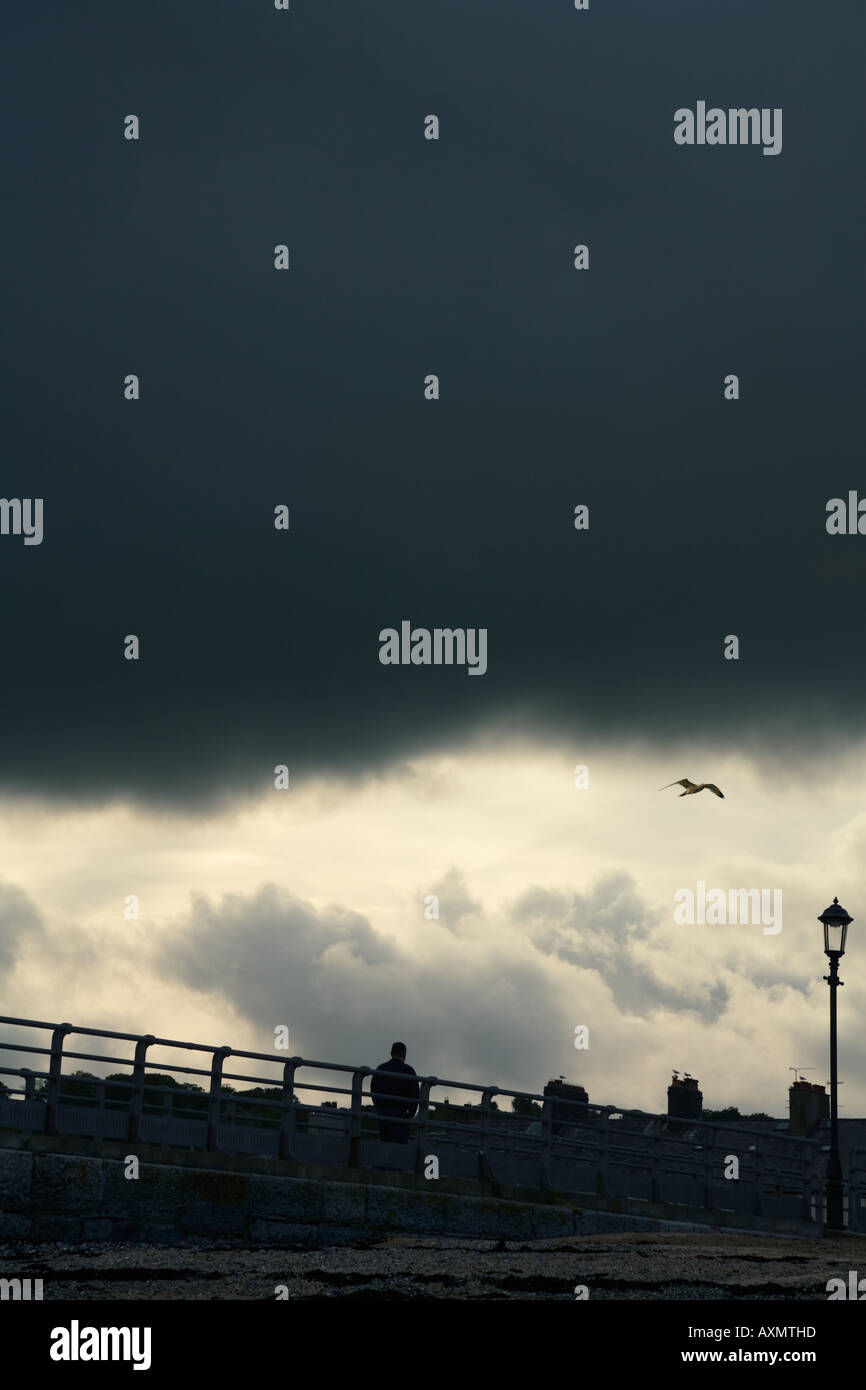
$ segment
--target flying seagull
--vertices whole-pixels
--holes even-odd
[[[724,799],[723,794],[715,784],[708,783],[698,784],[694,784],[688,778],[683,778],[676,782],[671,783],[660,789],[666,789],[671,786],[678,785],[682,786],[685,790],[679,794],[682,796],[698,793],[705,789],[709,790],[719,797]]]

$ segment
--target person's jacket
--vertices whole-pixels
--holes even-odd
[[[371,1096],[376,1109],[402,1115],[409,1119],[416,1113],[420,1090],[414,1068],[398,1058],[392,1058],[381,1064],[379,1070],[387,1071],[393,1075],[371,1077]]]

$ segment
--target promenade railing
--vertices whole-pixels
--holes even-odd
[[[298,1163],[354,1168],[387,1168],[479,1180],[492,1185],[615,1198],[822,1223],[823,1154],[817,1141],[761,1128],[682,1119],[473,1082],[418,1075],[419,1099],[414,1116],[378,1116],[365,1089],[376,1076],[385,1090],[395,1075],[369,1066],[289,1056],[60,1023],[0,1016],[0,1024],[15,1034],[0,1041],[0,1127],[53,1136],[71,1134],[224,1153],[253,1153]],[[516,1098],[525,1112],[516,1114],[510,1106]],[[81,1062],[98,1066],[98,1072],[81,1070]],[[118,1043],[127,1044],[125,1055],[116,1055]],[[192,1065],[176,1060],[180,1051]]]

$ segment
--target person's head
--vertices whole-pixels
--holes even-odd
[[[391,1057],[401,1060],[405,1060],[407,1051],[406,1046],[403,1042],[393,1042],[391,1049]]]

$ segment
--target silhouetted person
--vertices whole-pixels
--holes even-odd
[[[377,1069],[391,1074],[387,1076],[372,1076],[371,1081],[371,1095],[378,1119],[380,1140],[392,1143],[408,1143],[410,1126],[406,1123],[393,1123],[400,1118],[407,1120],[413,1117],[417,1110],[420,1091],[414,1069],[406,1063],[406,1045],[396,1041],[391,1048],[391,1058]]]

